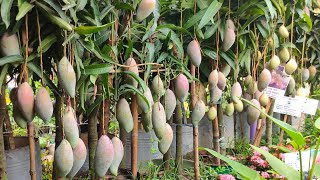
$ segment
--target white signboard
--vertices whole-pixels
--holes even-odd
[[[300,117],[302,112],[302,106],[303,102],[301,98],[295,98],[283,96],[281,97],[277,97],[275,101],[274,108],[274,110],[273,111],[281,114],[285,114],[293,116]]]
[[[287,87],[290,80],[290,76],[284,73],[284,66],[277,66],[279,67],[275,70],[271,72],[271,74],[272,78],[270,83],[266,89],[263,91],[271,98],[276,99],[276,98],[284,96]]]
[[[315,99],[304,98],[297,96],[296,97],[296,98],[301,99],[302,105],[301,104],[302,109],[302,113],[311,115],[315,115],[315,114],[317,110],[319,101]]]

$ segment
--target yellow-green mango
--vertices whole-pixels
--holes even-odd
[[[67,140],[65,139],[63,139],[57,148],[54,153],[54,160],[56,167],[57,176],[60,178],[66,177],[67,174],[71,171],[73,164],[73,151],[71,146]]]
[[[230,28],[226,28],[225,30],[224,37],[222,45],[222,50],[225,52],[229,50],[231,48],[235,41],[236,36],[234,30]]]
[[[63,116],[62,121],[63,119],[63,125],[65,136],[68,141],[70,144],[72,148],[75,148],[77,146],[79,139],[79,131],[75,114],[74,115],[74,111],[71,106],[68,106],[64,115]]]
[[[148,102],[148,105],[143,99],[140,95],[137,95],[137,102],[142,111],[145,113],[150,111],[154,102],[153,99],[152,94],[149,88],[150,87],[147,87],[143,95],[144,95]],[[148,106],[149,103],[149,108]]]
[[[219,89],[224,90],[226,85],[226,78],[222,72],[218,72],[218,81],[217,85]]]
[[[289,60],[290,56],[289,50],[285,47],[283,48],[279,51],[279,54],[278,54],[281,61],[283,63],[287,62]]]
[[[136,19],[140,22],[142,21],[150,15],[154,10],[156,6],[156,0],[142,0],[139,5],[136,13]]]
[[[0,44],[0,50],[2,55],[5,56],[20,55],[20,48],[18,39],[16,34],[10,34],[9,32],[5,32],[1,37]]]
[[[233,21],[230,19],[229,18],[226,22],[226,28],[231,28],[229,29],[235,30],[235,27]]]
[[[141,122],[145,131],[148,132],[153,128],[152,121],[152,110],[149,110],[151,111],[144,113],[146,112],[142,112],[141,117]]]
[[[304,68],[302,72],[302,81],[304,82],[308,80],[310,76],[310,74],[309,70],[310,69]]]
[[[127,133],[131,132],[133,128],[133,118],[129,104],[125,98],[121,98],[117,103],[116,108],[116,117],[119,123],[120,127],[124,129]]]
[[[159,140],[161,140],[164,136],[165,133],[166,117],[165,111],[162,104],[159,102],[155,102],[153,106],[152,113],[152,123],[154,131]]]
[[[106,135],[102,135],[99,139],[97,144],[95,158],[94,162],[95,172],[98,177],[103,178],[104,178],[107,172],[113,161],[114,157],[114,148],[112,142],[108,136]]]
[[[25,82],[20,85],[19,86],[17,92],[17,103],[20,111],[23,117],[29,122],[30,122],[33,120],[34,116],[34,93],[30,85],[26,82]]]
[[[291,95],[295,89],[295,85],[296,85],[294,78],[291,76],[287,87],[285,95],[286,94],[287,95]]]
[[[315,76],[317,72],[317,70],[315,66],[311,65],[308,69],[310,74],[309,77],[308,81],[309,79],[309,81],[313,79]]]
[[[208,112],[208,119],[212,121],[217,117],[217,111],[215,107],[214,106],[210,107],[210,108]]]
[[[35,100],[35,111],[38,116],[47,124],[50,120],[52,116],[53,112],[53,104],[51,100],[50,95],[46,89],[45,87],[41,87],[39,90]]]
[[[267,106],[268,103],[269,105],[270,100],[268,95],[265,93],[264,93],[260,96],[259,101],[260,105],[263,106]]]
[[[199,100],[198,100],[195,105],[194,110],[193,108],[191,116],[192,124],[196,127],[197,127],[200,121],[201,121],[205,114],[206,108],[206,107],[203,101]]]
[[[208,82],[210,86],[217,86],[218,80],[218,71],[216,70],[214,70],[209,74],[208,78]]]
[[[60,60],[60,61],[58,64],[58,78],[61,85],[69,96],[73,98],[75,97],[76,79],[76,75],[72,65],[71,64],[65,56]]]
[[[13,111],[12,115],[13,113],[13,118],[15,122],[16,122],[18,126],[24,129],[27,128],[27,120],[25,120],[25,119],[22,115],[19,110],[16,106],[13,106]]]
[[[250,105],[248,105],[247,112],[248,115],[247,120],[248,124],[251,125],[257,120],[258,120],[258,119],[260,115],[260,111],[254,107]],[[260,109],[260,105],[259,101],[255,100],[257,99],[252,99],[251,102],[253,104]]]
[[[286,74],[290,75],[294,72],[295,72],[298,66],[295,60],[293,59],[290,60],[290,62],[289,60],[285,66],[285,70]]]
[[[242,112],[244,108],[243,102],[240,100],[238,100],[234,102],[233,103],[235,111],[240,112]]]
[[[73,147],[73,165],[71,170],[68,174],[67,177],[69,178],[73,178],[78,172],[84,164],[87,156],[87,149],[83,141],[79,137],[77,145],[74,149]]]
[[[159,97],[159,94],[161,98],[164,95],[165,91],[164,85],[162,80],[161,79],[159,75],[156,75],[153,79],[151,89],[152,87],[153,94],[157,96],[156,97],[160,98]]]
[[[166,116],[166,120],[169,120],[171,118],[176,107],[176,98],[174,92],[169,89],[167,89],[164,95],[161,100],[161,104],[163,104],[165,111]]]
[[[121,162],[123,158],[124,154],[124,149],[122,141],[117,137],[113,137],[112,140],[112,142],[114,150],[114,157],[112,162],[110,166],[110,172],[115,176],[119,175],[118,174],[118,169]]]
[[[228,104],[225,109],[225,112],[227,116],[232,116],[234,112],[234,105],[232,102]]]
[[[259,91],[263,91],[269,84],[271,81],[271,77],[272,79],[270,71],[268,69],[264,69],[260,74],[258,80],[258,89]]]
[[[276,55],[272,56],[272,57],[269,62],[269,67],[271,70],[275,70],[280,64],[280,58]]]
[[[138,76],[139,74],[138,66],[137,65],[136,61],[132,58],[128,58],[125,64],[126,66],[130,66],[128,67],[126,67],[125,70],[128,71],[132,72]],[[137,88],[138,84],[137,80],[135,79],[131,76],[130,75],[126,75],[125,78],[126,78],[126,82],[131,85]]]
[[[226,64],[222,67],[221,71],[224,75],[226,78],[228,76],[231,70],[231,67],[227,64]]]
[[[165,132],[164,136],[158,143],[158,148],[161,153],[164,154],[168,151],[172,142],[173,138],[173,131],[171,127],[168,123],[166,123],[165,128]]]
[[[233,101],[234,102],[238,101],[242,94],[242,88],[239,82],[235,82],[232,87],[231,92],[231,97]]]
[[[287,28],[283,25],[282,24],[279,28],[279,33],[280,37],[284,38],[288,38],[289,37],[289,33]]]
[[[202,58],[200,46],[198,41],[197,40],[193,40],[188,44],[187,49],[187,53],[189,57],[191,62],[195,67],[199,67],[201,63]]]

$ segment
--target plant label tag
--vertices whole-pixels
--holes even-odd
[[[277,97],[275,100],[274,108],[274,112],[280,113],[281,114],[285,114],[297,117],[300,117],[302,112],[302,106],[303,102],[302,99],[298,98],[295,98],[283,96],[281,97]]]
[[[274,99],[284,96],[285,92],[290,80],[290,76],[284,73],[284,66],[279,66],[276,70],[272,71],[271,74],[272,78],[270,83],[266,89],[264,91],[270,98]]]

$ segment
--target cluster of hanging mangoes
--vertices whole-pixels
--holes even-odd
[[[278,53],[278,55],[273,55],[269,61],[264,65],[264,69],[260,73],[256,79],[249,74],[247,77],[238,79],[244,79],[244,83],[245,90],[238,81],[233,84],[231,90],[231,102],[225,107],[224,111],[227,116],[233,115],[234,111],[241,112],[243,111],[247,104],[240,100],[240,98],[243,94],[245,99],[251,100],[252,103],[263,111],[269,103],[270,99],[264,91],[268,86],[272,80],[271,72],[280,66],[284,66],[284,71],[287,75],[292,75],[297,70],[298,66],[296,61],[287,48],[283,47]],[[210,104],[217,104],[221,98],[226,86],[226,77],[230,71],[230,67],[228,68],[224,68],[222,71],[214,70],[208,75],[208,80],[210,95]],[[232,20],[228,19],[226,22],[226,26],[222,46],[222,51],[228,51],[235,42],[235,27]],[[194,66],[199,67],[201,63],[201,52],[199,44],[195,39],[188,44],[187,51],[188,55],[191,62]],[[294,78],[290,76],[290,80],[286,91],[286,95],[295,95],[304,97],[308,96],[308,92],[307,88],[300,87],[296,92],[294,87],[296,86]],[[246,110],[248,114],[247,122],[250,125],[254,124],[258,119],[264,118],[264,114],[252,106],[249,106]],[[315,77],[317,70],[315,66],[312,65],[308,68],[304,68],[301,72],[301,77],[303,82],[310,81]],[[281,38],[289,38],[289,33],[287,29],[284,25],[280,25],[278,32]],[[209,120],[215,119],[217,115],[217,109],[213,106],[209,108],[208,115]],[[261,59],[262,54],[259,50],[257,53],[258,59]],[[269,46],[273,48],[272,39],[269,42]]]

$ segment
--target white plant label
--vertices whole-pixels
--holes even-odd
[[[285,114],[297,117],[300,117],[302,112],[302,108],[303,100],[300,98],[295,98],[283,96],[281,97],[282,96],[275,98],[274,111],[275,112],[282,114]]]

